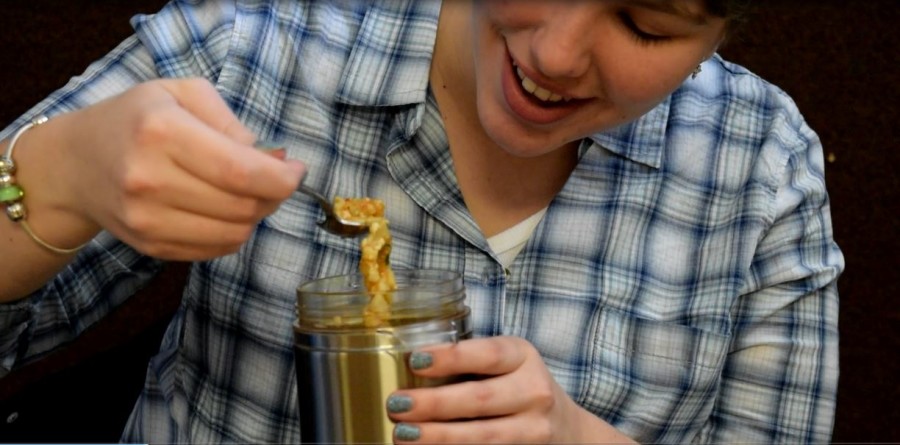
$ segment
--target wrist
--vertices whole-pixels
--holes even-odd
[[[65,180],[67,166],[71,165],[60,145],[67,139],[58,137],[58,124],[43,118],[36,118],[22,127],[7,141],[0,153],[4,160],[4,190],[7,217],[11,220],[36,243],[49,250],[59,254],[67,254],[76,251],[99,231],[98,227],[80,214],[73,206],[76,187]]]

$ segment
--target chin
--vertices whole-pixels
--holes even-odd
[[[524,135],[520,136],[506,132],[500,131],[493,133],[489,131],[488,135],[495,144],[508,154],[515,157],[524,158],[529,158],[538,157],[554,151],[562,147],[561,145],[553,144],[547,142],[542,138],[529,137]]]
[[[599,106],[596,102],[592,108],[584,107],[577,113],[571,115],[568,119],[544,125],[535,125],[518,119],[515,114],[505,107],[502,101],[490,101],[487,95],[479,96],[478,107],[479,121],[486,135],[505,152],[516,157],[526,158],[539,157],[566,147],[570,148],[579,141],[593,134],[622,124],[631,119],[627,114],[609,104]]]

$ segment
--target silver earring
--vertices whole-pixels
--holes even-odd
[[[698,75],[702,72],[702,68],[701,65],[697,65],[697,66],[693,71],[691,75],[691,80],[696,79]]]

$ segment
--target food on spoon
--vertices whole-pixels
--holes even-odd
[[[384,216],[385,205],[383,201],[366,197],[362,198],[350,198],[336,197],[333,204],[335,213],[342,219],[359,222],[368,226],[369,234],[360,242],[361,254],[359,267],[364,281],[365,286],[371,299],[364,312],[364,324],[368,327],[376,327],[385,323],[390,319],[391,303],[391,292],[396,289],[396,284],[394,274],[389,264],[389,258],[392,242],[392,238],[388,228],[388,222]]]

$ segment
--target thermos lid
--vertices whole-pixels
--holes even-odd
[[[461,274],[452,271],[428,269],[399,269],[394,271],[397,288],[389,293],[391,311],[389,320],[385,325],[373,328],[365,327],[363,321],[364,310],[371,300],[359,273],[321,278],[301,284],[297,289],[297,318],[294,331],[347,333],[361,331],[371,334],[379,331],[391,331],[403,326],[438,320],[453,319],[469,312],[465,304],[465,292]]]

